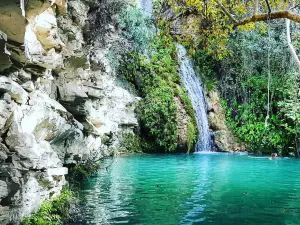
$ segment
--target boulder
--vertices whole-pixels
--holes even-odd
[[[31,81],[32,77],[33,76],[29,73],[28,73],[22,69],[21,70],[17,70],[10,73],[8,76],[10,78],[17,83],[20,84],[27,83],[25,82]]]
[[[4,207],[0,206],[0,224],[8,224],[9,222],[9,207]]]
[[[1,180],[0,181],[0,201],[3,197],[4,198],[8,196],[8,190],[7,183]]]
[[[35,89],[34,85],[32,81],[28,81],[26,82],[22,84],[21,83],[21,87],[23,87],[26,91],[31,92],[35,90]]]
[[[105,97],[103,89],[103,87],[89,85],[85,85],[84,84],[83,89],[87,94],[90,98],[101,99]]]
[[[27,100],[28,95],[27,93],[20,85],[13,81],[9,78],[4,76],[0,76],[0,93],[8,93],[11,97],[14,100],[18,103],[23,104],[25,104]]]
[[[57,23],[56,18],[54,14],[53,8],[49,8],[43,12],[35,17],[32,29],[40,43],[41,43],[43,47],[46,51],[49,50],[53,48],[58,49],[58,50],[62,48],[63,44],[59,37],[58,33],[57,32]]]
[[[0,163],[3,163],[8,157],[9,150],[7,148],[3,143],[0,143]]]
[[[56,52],[54,48],[52,48],[49,50],[45,50],[34,32],[33,28],[31,24],[26,25],[25,40],[25,54],[30,63],[41,67],[47,69],[53,69],[63,65],[62,55]],[[38,75],[38,73],[35,74]]]
[[[88,100],[88,96],[80,86],[73,83],[67,83],[67,84],[60,86],[59,89],[60,103],[70,112],[74,115],[77,116],[84,116],[88,115],[88,112],[85,106],[86,101]]]

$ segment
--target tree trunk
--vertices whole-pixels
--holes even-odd
[[[298,66],[299,71],[300,73],[300,62],[295,49],[293,45],[292,46],[290,31],[290,20],[288,19],[286,19],[286,24],[287,40],[288,44],[291,54],[295,61],[297,66]]]

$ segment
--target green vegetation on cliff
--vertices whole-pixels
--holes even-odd
[[[198,133],[196,121],[191,103],[181,85],[180,78],[177,70],[178,64],[175,45],[172,37],[169,35],[168,30],[160,26],[160,31],[155,35],[153,23],[149,23],[150,19],[142,14],[136,7],[128,5],[119,13],[119,19],[123,37],[129,43],[131,43],[131,47],[120,50],[120,47],[117,51],[114,46],[109,54],[113,56],[118,54],[118,57],[112,57],[112,65],[116,65],[117,74],[121,79],[125,79],[136,91],[142,98],[138,105],[137,112],[140,119],[142,137],[145,143],[142,145],[144,151],[155,151],[168,152],[176,150],[178,146],[178,133],[177,129],[180,122],[177,117],[179,107],[176,103],[175,98],[178,97],[184,106],[190,121],[187,137],[186,149],[183,151],[189,151],[195,143],[197,139]]]
[[[68,188],[64,187],[61,193],[58,197],[52,198],[51,201],[43,201],[39,211],[30,216],[26,217],[25,218],[21,225],[61,225],[66,221],[70,219],[71,219],[70,211],[69,210],[72,204],[73,206],[77,200],[74,196],[73,193]]]

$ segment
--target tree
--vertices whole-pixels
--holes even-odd
[[[193,40],[195,44],[201,44],[208,50],[220,58],[227,54],[226,49],[225,42],[232,30],[236,29],[240,29],[248,31],[256,27],[255,23],[269,21],[277,19],[286,19],[287,35],[288,45],[300,71],[300,63],[295,50],[292,44],[290,36],[290,20],[300,24],[300,16],[297,12],[298,7],[300,7],[300,0],[169,0],[169,5],[176,16],[172,20],[185,17],[193,18],[191,23],[187,23],[181,27],[189,31],[191,30],[196,31],[197,35],[194,35]],[[266,25],[259,27],[266,28]]]

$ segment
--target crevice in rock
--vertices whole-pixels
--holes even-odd
[[[5,140],[6,140],[6,139],[8,135],[9,129],[7,129],[7,131],[3,133],[1,137],[2,141],[2,145],[3,143],[7,149],[10,149]]]

